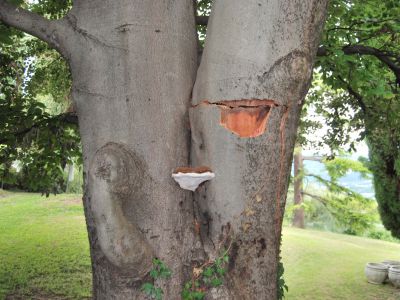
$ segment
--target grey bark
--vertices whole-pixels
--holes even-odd
[[[193,92],[190,126],[188,114],[197,65],[197,45],[192,0],[77,0],[66,17],[58,21],[50,21],[12,6],[0,0],[0,20],[42,38],[61,52],[70,64],[73,80],[73,97],[78,115],[83,147],[85,188],[84,205],[91,250],[95,299],[142,299],[141,283],[152,280],[148,275],[153,257],[158,257],[172,269],[173,275],[170,280],[155,282],[164,289],[164,299],[179,299],[183,283],[190,278],[192,268],[206,259],[214,259],[222,247],[230,247],[230,260],[226,289],[215,290],[207,296],[211,299],[276,299],[276,273],[282,217],[293,145],[302,101],[309,85],[313,61],[327,1],[308,0],[304,1],[256,1],[222,0],[216,1],[210,21],[206,47]],[[189,165],[190,153],[193,166],[208,165],[218,176],[195,192],[195,203],[191,193],[180,190],[170,176],[175,167]],[[244,110],[247,120],[256,121],[248,134],[255,137],[241,138],[226,129],[234,125],[235,116],[241,116]],[[225,128],[219,125],[220,109],[226,113]],[[197,224],[201,224],[200,233],[202,240],[198,241]],[[229,101],[248,99],[240,105]]]
[[[322,27],[327,1],[308,0],[266,1],[218,0],[214,4],[208,25],[206,44],[194,87],[191,113],[192,137],[192,164],[209,166],[215,173],[217,177],[199,190],[195,197],[204,223],[203,238],[208,256],[215,257],[228,227],[232,245],[231,258],[226,292],[229,299],[275,299],[277,294],[276,276],[283,210],[285,202],[294,143],[301,105],[308,89],[312,71],[313,59],[317,49],[317,41]],[[230,109],[221,105],[222,100],[233,106],[235,101],[259,99],[258,106],[265,106],[267,123],[264,133],[256,137],[241,137],[221,126],[223,113]],[[239,108],[232,109],[232,114],[253,113],[254,107],[249,107],[242,101]]]
[[[76,103],[83,145],[86,184],[85,203],[88,226],[91,235],[92,257],[94,269],[94,296],[99,299],[138,299],[144,297],[139,286],[145,281],[152,281],[143,277],[150,271],[152,258],[157,257],[170,267],[174,276],[166,283],[157,283],[163,287],[166,299],[179,299],[184,273],[184,264],[190,265],[191,231],[193,219],[191,212],[191,193],[180,190],[172,180],[171,173],[175,167],[188,164],[189,131],[187,111],[196,68],[196,45],[193,10],[191,1],[127,1],[81,1],[76,3],[66,18],[79,36],[80,51],[74,51],[71,56],[71,67],[73,79],[73,97]]]

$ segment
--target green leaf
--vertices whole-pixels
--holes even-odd
[[[217,287],[223,284],[223,282],[221,278],[214,278],[211,280],[211,284],[213,287]]]
[[[153,294],[155,288],[153,284],[151,283],[145,282],[147,283],[145,283],[141,286],[141,290],[147,295],[150,296]]]
[[[203,271],[202,275],[205,277],[209,277],[213,276],[214,272],[214,269],[212,267],[208,267]]]
[[[154,294],[154,298],[157,300],[162,300],[163,296],[163,292],[161,288],[156,288]]]
[[[217,268],[217,271],[218,275],[223,276],[226,274],[226,270],[223,268]]]

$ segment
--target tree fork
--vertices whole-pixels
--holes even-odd
[[[295,136],[302,103],[310,82],[313,61],[326,9],[326,1],[314,0],[261,0],[257,1],[221,0],[215,2],[208,26],[207,42],[195,83],[197,64],[197,44],[192,0],[160,1],[119,0],[76,0],[70,12],[62,20],[50,21],[10,5],[4,0],[0,0],[0,21],[35,35],[51,44],[69,61],[73,80],[73,98],[78,116],[83,148],[85,187],[84,205],[91,250],[95,299],[145,299],[139,285],[146,280],[152,256],[157,256],[172,270],[173,276],[166,282],[154,282],[163,288],[165,299],[179,299],[183,283],[190,277],[191,269],[203,257],[197,253],[205,250],[209,260],[215,258],[227,235],[231,241],[229,270],[225,288],[209,291],[209,299],[277,299],[277,271],[281,225]],[[176,167],[189,165],[189,152],[192,166],[209,166],[216,174],[216,178],[200,187],[195,193],[195,206],[191,193],[180,190],[169,175]],[[206,100],[219,105],[206,105],[190,108],[191,94],[193,107]],[[273,101],[256,106],[250,105],[251,101],[267,101]],[[197,218],[203,243],[197,240]],[[191,121],[191,138],[188,126],[188,109]],[[222,119],[220,108],[225,109]]]

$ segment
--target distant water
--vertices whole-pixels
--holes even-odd
[[[360,174],[356,172],[349,172],[346,176],[342,177],[339,181],[340,184],[345,187],[357,192],[365,197],[371,198],[375,198],[373,183],[371,179],[362,178]],[[330,178],[323,164],[319,162],[315,161],[310,161],[304,160],[304,167],[307,173],[314,174],[320,176],[325,179],[329,180]],[[311,177],[307,177],[305,180],[304,185],[310,184],[324,187],[321,183],[317,182],[315,178]]]

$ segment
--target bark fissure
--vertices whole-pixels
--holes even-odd
[[[82,28],[78,27],[77,22],[77,17],[71,13],[68,13],[65,18],[73,30],[81,36],[94,42],[101,46],[108,48],[116,49],[126,51],[129,49],[125,48],[116,46],[108,43],[102,40],[98,37],[93,34],[90,33]]]
[[[282,180],[284,176],[285,168],[285,164],[284,166],[285,160],[286,152],[285,141],[285,135],[286,125],[290,109],[290,106],[285,108],[285,110],[281,119],[279,130],[280,142],[280,150],[279,171],[277,187],[275,220],[276,229],[275,227],[276,235],[276,239],[280,241],[281,225],[283,212],[281,210],[281,199],[282,189],[286,187],[282,184]]]

